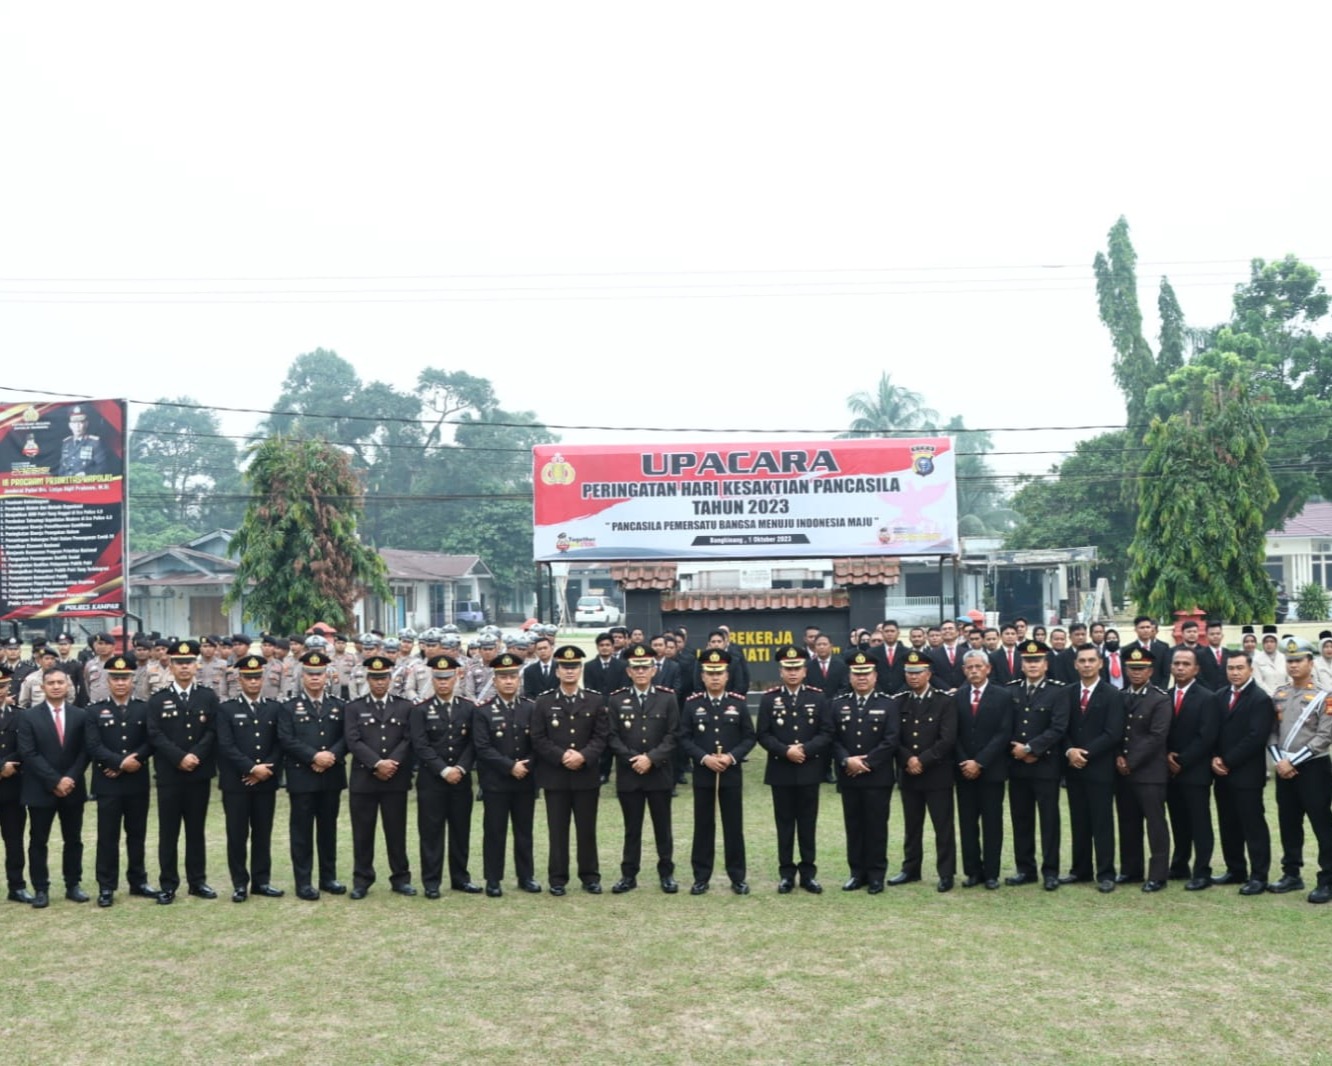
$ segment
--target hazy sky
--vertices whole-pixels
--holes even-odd
[[[1161,272],[1169,273],[1192,324],[1219,321],[1250,257],[1292,254],[1332,269],[1326,5],[743,3],[142,3],[126,3],[9,4],[0,23],[0,344],[3,388],[148,400],[185,394],[220,407],[271,407],[292,357],[319,346],[335,349],[363,375],[408,388],[422,367],[464,368],[493,379],[504,407],[533,410],[549,424],[625,427],[618,440],[661,439],[644,428],[721,429],[829,432],[846,426],[846,395],[873,386],[882,370],[973,427],[1099,426],[1123,421],[1089,266],[1120,213],[1131,222],[1148,309]],[[1004,452],[1069,448],[1076,432],[997,434]],[[1044,470],[1057,453],[1001,457],[1005,470]],[[227,414],[228,431],[248,430],[259,415]],[[603,441],[609,434],[566,429],[569,442]]]

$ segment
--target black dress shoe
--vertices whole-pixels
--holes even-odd
[[[417,895],[417,890],[410,882],[391,886],[391,891],[404,896],[413,897]]]
[[[487,882],[485,886],[485,894],[491,898],[500,898],[503,894],[502,886],[497,882]]]
[[[242,903],[246,901],[248,897],[247,890],[243,887],[238,887],[233,892],[231,896],[231,901],[234,903]]]
[[[320,889],[334,895],[341,895],[347,892],[346,886],[342,883],[335,880],[320,883]]]
[[[629,877],[629,878],[622,877],[614,883],[611,889],[613,894],[623,894],[637,888],[637,883],[636,878]]]
[[[199,898],[212,900],[217,898],[217,892],[210,886],[206,884],[197,885],[189,887],[188,894]]]
[[[882,893],[884,890],[884,882],[880,880],[873,880],[868,883],[868,894],[875,895]]]
[[[1241,884],[1247,882],[1248,878],[1242,874],[1236,874],[1229,870],[1225,870],[1219,875],[1214,876],[1210,878],[1212,885]]]
[[[667,894],[676,894],[679,890],[679,883],[672,877],[665,877],[660,879],[660,885],[663,892]]]
[[[10,889],[7,896],[8,900],[13,902],[31,905],[33,901],[33,895],[23,888],[17,889]]]
[[[369,886],[354,886],[349,893],[349,898],[353,900],[361,900],[367,897]]]
[[[992,891],[1000,888],[1000,883],[998,879],[994,878],[985,879],[984,886],[985,888]]]
[[[169,905],[174,902],[176,895],[175,890],[161,890],[156,897],[156,902],[160,905]]]
[[[954,879],[950,877],[939,878],[936,888],[937,892],[944,893],[951,891],[954,886]]]
[[[85,903],[89,901],[90,897],[79,885],[75,884],[67,887],[65,894],[65,898],[71,902],[80,903]]]
[[[1020,874],[1004,878],[1004,884],[1013,887],[1036,883],[1039,879],[1033,874]]]
[[[1115,876],[1114,880],[1116,884],[1121,884],[1138,883],[1142,881],[1142,878],[1129,875],[1124,873],[1120,873]]]
[[[733,882],[731,887],[734,894],[743,896],[750,894],[750,888],[746,882],[741,881],[739,882]]]
[[[549,888],[549,892],[552,896],[561,897],[566,895],[567,890],[564,885],[551,885]]]
[[[466,894],[479,894],[483,891],[482,887],[470,881],[465,881],[452,886],[452,890],[462,892]]]
[[[1276,882],[1268,885],[1267,891],[1277,894],[1282,894],[1293,891],[1303,890],[1305,886],[1303,881],[1300,877],[1292,875],[1285,875]]]
[[[865,886],[865,881],[857,877],[851,877],[842,886],[842,891],[856,891]]]
[[[285,891],[269,884],[262,884],[251,887],[251,894],[268,898],[280,898],[285,895]]]
[[[1243,896],[1255,896],[1264,894],[1267,890],[1267,883],[1261,880],[1255,879],[1251,879],[1239,888],[1239,894]]]
[[[1211,882],[1210,878],[1202,877],[1190,879],[1184,886],[1186,891],[1200,891],[1211,887]]]
[[[1164,890],[1167,886],[1167,882],[1162,880],[1148,880],[1143,882],[1141,890],[1145,893],[1154,893]]]
[[[812,894],[822,894],[823,888],[820,882],[813,878],[802,878],[801,883],[802,889]]]
[[[783,878],[778,882],[777,890],[779,894],[788,894],[792,892],[794,888],[794,882],[790,879]]]
[[[899,873],[888,879],[886,883],[890,886],[895,886],[920,881],[922,877],[918,874],[913,875],[902,872]]]
[[[1332,885],[1324,883],[1319,883],[1312,892],[1307,896],[1307,902],[1314,904],[1325,904],[1332,901]]]
[[[581,889],[586,893],[595,895],[603,893],[602,884],[598,881],[591,881],[583,884]]]
[[[156,898],[159,894],[158,890],[154,887],[146,883],[131,886],[128,893],[132,896],[151,898]]]
[[[533,879],[519,880],[519,888],[524,891],[530,893],[539,893],[543,890],[541,884]]]
[[[691,885],[690,894],[694,896],[705,894],[709,889],[709,883],[705,881],[696,881]]]
[[[1044,877],[1043,886],[1045,891],[1054,891],[1058,889],[1062,880],[1054,875],[1048,875]]]
[[[1113,892],[1116,887],[1114,880],[1110,878],[1099,880],[1097,888],[1100,893],[1107,894]]]
[[[113,890],[103,889],[98,892],[97,903],[98,907],[105,908],[112,906],[114,901],[114,894]]]
[[[984,884],[984,879],[979,876],[969,875],[962,882],[962,888],[968,888],[975,887]]]
[[[307,885],[297,889],[296,894],[299,899],[306,901],[318,901],[320,898],[320,891],[311,886]]]
[[[437,900],[441,898],[441,892],[438,888],[432,887],[428,887],[423,890],[424,899],[433,900]]]
[[[49,897],[47,891],[43,890],[38,890],[32,895],[31,906],[37,909],[42,909],[49,906]]]
[[[1067,884],[1078,883],[1091,880],[1087,878],[1072,874],[1064,875],[1058,877],[1059,884]]]

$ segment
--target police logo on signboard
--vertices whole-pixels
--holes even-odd
[[[556,454],[551,460],[542,466],[540,477],[543,483],[549,485],[569,485],[575,480],[575,471],[572,465],[566,462],[562,455]]]
[[[934,470],[934,464],[933,459],[936,449],[934,445],[912,445],[911,451],[912,457],[912,471],[922,477],[930,475]]]

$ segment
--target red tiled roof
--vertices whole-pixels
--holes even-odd
[[[618,582],[621,588],[627,590],[659,590],[669,592],[675,588],[678,570],[676,563],[649,564],[624,563],[615,563],[609,567],[612,580]]]
[[[662,595],[662,610],[669,612],[732,611],[802,609],[841,609],[849,606],[849,592],[839,589],[797,590],[793,589],[775,589],[771,590],[742,590],[698,591]]]
[[[840,586],[862,585],[873,585],[891,586],[897,584],[900,578],[900,567],[898,558],[873,556],[832,559],[834,573],[833,577],[834,583]]]

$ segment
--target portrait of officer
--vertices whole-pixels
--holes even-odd
[[[91,475],[105,475],[111,473],[111,463],[108,451],[99,437],[88,432],[89,424],[88,416],[81,406],[76,405],[69,411],[68,420],[70,433],[61,441],[61,454],[57,472],[59,476]]]

